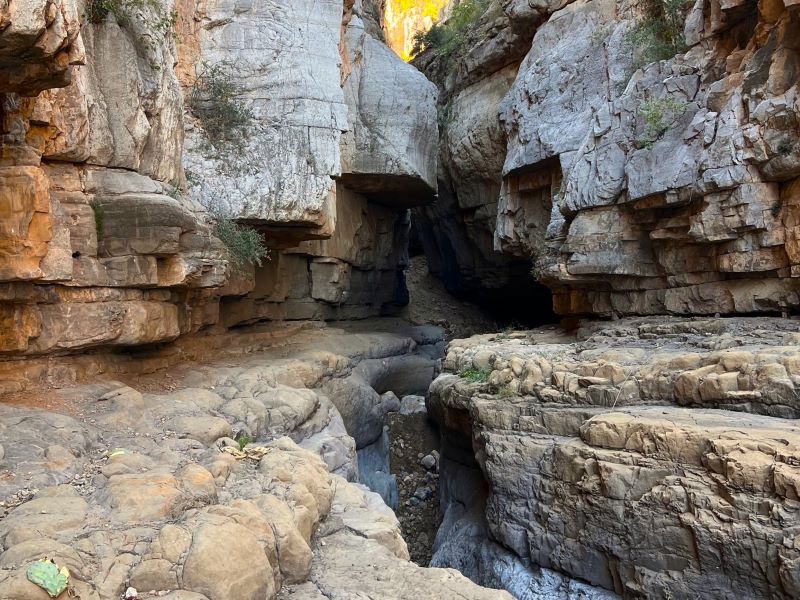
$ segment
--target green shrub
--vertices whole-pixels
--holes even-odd
[[[414,47],[412,51],[412,56],[416,56],[422,52],[430,50],[442,56],[448,57],[463,46],[466,40],[466,35],[473,24],[479,17],[485,13],[490,4],[490,0],[462,0],[458,5],[454,7],[449,18],[442,22],[433,25],[429,30],[417,33],[414,38]]]
[[[227,146],[233,146],[235,150],[243,150],[254,115],[252,111],[239,97],[243,91],[241,87],[235,83],[226,64],[214,64],[204,63],[195,81],[189,100],[189,107],[193,115],[198,118],[209,141],[219,150]]]
[[[471,383],[486,383],[491,373],[490,371],[481,369],[469,368],[461,371],[458,375],[462,378],[465,379]]]
[[[656,141],[674,124],[677,119],[685,110],[687,105],[678,101],[671,97],[654,98],[644,101],[639,108],[638,114],[643,117],[646,125],[646,129],[643,137],[638,140],[641,145],[646,148],[651,148]]]
[[[248,445],[254,441],[253,438],[248,435],[242,435],[238,440],[239,449],[244,450]]]
[[[166,11],[160,0],[90,0],[87,7],[88,18],[91,23],[97,24],[103,22],[109,13],[113,14],[118,24],[123,27],[143,11],[149,12],[153,15],[152,20],[147,23],[150,30],[157,34],[166,35],[170,34],[174,29],[178,13],[174,11]]]
[[[661,60],[669,59],[687,50],[684,34],[684,27],[690,4],[687,0],[646,0],[644,16],[626,35],[626,42],[639,52],[638,66]]]
[[[249,265],[256,265],[260,266],[270,257],[270,251],[259,232],[251,227],[239,224],[227,215],[218,213],[213,216],[215,224],[215,234],[221,240],[227,251],[231,263],[234,269],[241,272]]]
[[[504,385],[498,389],[497,393],[498,397],[503,398],[509,398],[513,397],[517,395],[516,393],[510,385]]]

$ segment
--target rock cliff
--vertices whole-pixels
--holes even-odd
[[[665,20],[658,3],[588,1],[535,3],[510,0],[488,2],[455,51],[427,50],[415,62],[440,85],[443,128],[440,204],[415,211],[423,242],[433,267],[465,289],[497,288],[509,279],[509,265],[521,260],[531,268],[533,277],[551,287],[557,313],[576,314],[750,313],[788,310],[797,305],[794,215],[800,169],[797,62],[798,10],[795,2],[699,2],[679,8],[672,30],[645,33]],[[649,50],[669,37],[674,48],[654,61]]]
[[[11,3],[0,10],[0,92],[2,96],[2,159],[0,183],[0,353],[11,356],[72,352],[94,347],[126,347],[160,343],[219,324],[228,326],[274,318],[351,318],[380,314],[388,305],[401,305],[407,300],[403,276],[409,221],[407,208],[432,200],[436,189],[436,88],[384,46],[379,6],[370,2],[274,2],[246,8],[226,2],[30,1]],[[206,130],[195,109],[199,77],[216,72],[246,117],[239,145],[226,144]],[[235,269],[213,222],[221,215],[258,229],[272,256],[254,271]]]
[[[0,0],[0,600],[47,600],[26,569],[47,555],[70,570],[69,596],[85,600],[322,600],[326,599],[613,600],[620,598],[800,598],[800,326],[797,319],[739,313],[788,313],[800,305],[800,5],[797,0],[433,0],[429,2],[368,0]],[[502,318],[590,315],[616,318],[471,337],[446,344],[442,330],[386,319],[331,325],[309,321],[356,320],[392,312],[409,301],[404,276],[412,233],[445,286],[493,305]],[[390,50],[399,22],[406,53],[410,29],[432,26],[432,10],[450,17],[428,31],[416,63],[431,80]],[[446,323],[461,308],[416,274],[425,290],[414,312]],[[442,452],[420,445],[436,443],[426,417],[438,425]],[[432,566],[413,564],[401,530],[413,535],[412,554]],[[257,261],[259,243],[270,248],[270,258]]]
[[[591,324],[573,334],[550,329],[475,337],[451,343],[442,374],[432,385],[429,409],[444,430],[442,476],[447,493],[442,496],[445,519],[433,565],[457,567],[481,584],[506,587],[520,598],[609,598],[615,593],[627,598],[793,598],[798,596],[800,514],[797,503],[798,461],[797,344],[800,330],[796,321],[769,318],[690,320],[649,317]],[[602,588],[593,590],[562,579],[564,574]]]

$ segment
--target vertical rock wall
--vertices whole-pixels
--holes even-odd
[[[77,350],[100,345],[124,346],[167,341],[194,330],[214,319],[207,309],[210,290],[226,281],[223,249],[199,216],[197,207],[173,193],[181,174],[182,127],[181,92],[171,66],[175,56],[170,37],[148,25],[159,18],[158,10],[144,7],[120,27],[110,14],[88,21],[89,7],[73,0],[50,2],[34,0],[9,4],[1,12],[0,94],[2,98],[2,151],[0,176],[0,354],[10,356]]]
[[[276,2],[243,11],[223,1],[198,7],[183,20],[201,24],[178,45],[185,64],[178,67],[191,85],[193,72],[201,72],[210,65],[236,66],[235,75],[255,116],[242,151],[210,151],[200,120],[188,117],[185,165],[190,177],[190,193],[203,205],[215,205],[262,230],[273,251],[272,260],[256,270],[256,288],[243,297],[226,301],[225,322],[230,325],[275,318],[357,318],[381,313],[405,302],[406,293],[402,273],[406,254],[409,207],[431,201],[435,193],[436,128],[435,115],[436,89],[417,71],[404,63],[384,45],[379,2],[328,2]]]
[[[644,43],[629,34],[647,16],[647,3],[596,0],[548,3],[533,8],[528,2],[490,2],[485,13],[471,26],[457,52],[448,58],[429,50],[415,62],[440,84],[445,122],[442,154],[446,178],[442,197],[453,196],[446,209],[418,209],[418,222],[441,241],[426,248],[432,259],[477,280],[484,287],[495,285],[495,277],[481,276],[480,263],[529,260],[535,277],[552,288],[556,312],[563,314],[743,313],[790,310],[798,305],[794,253],[795,200],[800,160],[798,152],[798,9],[795,2],[753,1],[686,4],[685,53],[641,66]],[[476,166],[475,156],[502,157],[503,164],[489,158]],[[487,247],[487,236],[493,236],[493,251]],[[460,247],[452,241],[472,239]]]
[[[132,346],[163,342],[221,323],[227,326],[274,318],[351,318],[379,314],[390,304],[403,304],[405,292],[402,274],[408,231],[408,208],[434,198],[436,161],[435,87],[385,47],[377,2],[270,2],[244,7],[229,2],[121,3],[108,12],[79,0],[24,0],[0,9],[0,93],[2,97],[2,150],[0,168],[0,354],[10,357],[75,351],[98,346]],[[241,91],[237,100],[254,115],[243,147],[214,152],[189,103],[197,74],[215,65],[225,68]],[[235,272],[207,214],[211,208],[260,230],[273,256],[253,274]]]

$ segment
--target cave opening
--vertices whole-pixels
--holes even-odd
[[[559,323],[560,318],[553,309],[553,295],[551,289],[537,281],[532,273],[533,266],[531,261],[512,258],[496,253],[497,264],[473,265],[468,269],[462,267],[459,247],[463,242],[464,237],[443,235],[440,230],[428,227],[412,217],[409,250],[410,259],[425,259],[428,271],[442,283],[447,291],[456,299],[474,304],[501,328],[529,328]],[[497,276],[502,271],[502,277]]]

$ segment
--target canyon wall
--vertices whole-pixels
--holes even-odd
[[[555,327],[470,338],[451,342],[442,374],[431,387],[428,409],[444,432],[441,474],[443,520],[432,565],[458,568],[479,584],[506,588],[519,598],[757,598],[790,599],[800,595],[799,428],[798,321],[773,317],[723,318],[640,317],[591,323],[571,334]]]
[[[2,97],[2,145],[0,191],[0,355],[13,357],[77,351],[95,347],[126,347],[164,342],[220,324],[228,326],[275,318],[337,318],[376,315],[407,300],[403,276],[410,206],[431,201],[436,191],[436,88],[384,46],[379,4],[367,1],[269,2],[244,9],[229,2],[141,3],[25,0],[0,8],[0,93]],[[197,78],[212,69],[222,72],[249,116],[239,146],[216,142],[192,109]],[[235,269],[208,212],[256,227],[271,250],[271,258],[255,269]]]
[[[442,143],[440,203],[414,211],[421,239],[435,271],[451,281],[451,287],[473,293],[505,285],[514,262],[527,266],[534,277],[552,290],[556,313],[605,315],[682,313],[699,314],[789,311],[797,306],[796,209],[800,170],[798,71],[799,15],[795,1],[698,2],[687,8],[684,36],[687,44],[672,58],[651,62],[635,30],[647,17],[647,3],[588,1],[535,3],[508,0],[487,2],[487,9],[467,31],[455,52],[426,51],[414,63],[439,84]]]

